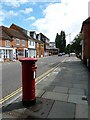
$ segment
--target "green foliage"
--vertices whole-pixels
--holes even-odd
[[[76,36],[72,42],[72,43],[67,45],[67,50],[68,54],[70,52],[75,52],[77,56],[78,55],[81,53],[81,47],[80,43],[82,39],[82,37],[80,33],[77,35]]]
[[[60,36],[57,32],[57,34],[55,39],[56,47],[59,48],[59,52],[65,52],[66,48],[66,39],[65,38],[66,36],[64,31],[61,31]]]

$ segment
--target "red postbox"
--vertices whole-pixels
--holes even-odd
[[[35,83],[36,73],[37,65],[36,67],[35,62],[38,60],[35,58],[25,58],[21,59],[18,61],[22,62],[22,104],[27,107],[34,105],[36,103],[35,90]]]

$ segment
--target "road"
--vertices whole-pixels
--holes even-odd
[[[11,93],[22,86],[22,72],[21,72],[22,70],[21,63],[18,61],[14,62],[12,62],[4,63],[2,65],[2,69],[0,67],[0,71],[2,70],[2,97],[4,97]],[[60,57],[56,56],[50,56],[42,58],[41,59],[40,57],[36,63],[37,67],[36,77],[38,77],[52,68],[61,62],[65,59],[65,56],[58,56]]]

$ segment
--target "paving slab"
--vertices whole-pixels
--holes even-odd
[[[43,99],[42,98],[37,100],[37,104],[34,106],[27,108],[26,113],[28,113],[27,119],[28,117],[28,119],[31,118],[47,118],[48,114],[52,107],[54,103],[54,101],[53,100]],[[40,100],[40,104],[39,102]]]
[[[73,87],[73,84],[71,83],[66,82],[62,81],[64,82],[60,81],[57,82],[57,80],[53,82],[52,81],[52,85],[54,85],[62,87],[69,87],[69,88]]]
[[[24,118],[28,115],[26,114],[24,114],[26,109],[27,108],[23,108],[25,107],[23,106],[21,101],[15,101],[12,103],[7,105],[2,108],[3,111],[1,112],[3,112],[2,117],[2,118],[6,118],[4,117],[9,118]]]
[[[84,84],[73,84],[73,87],[76,88],[81,88],[88,89],[88,85]]]
[[[37,86],[36,84],[36,89],[39,90],[52,91],[54,91],[52,90],[56,87],[54,85],[44,86],[44,87],[39,84]]]
[[[55,92],[45,92],[42,97],[47,99],[58,100],[63,101],[67,101],[68,97],[68,94],[59,93]]]
[[[44,85],[48,85],[47,86],[52,84],[52,81],[48,81],[50,80],[46,81],[42,81],[38,84]]]
[[[42,90],[36,90],[36,97],[41,97],[44,93],[46,91]]]
[[[75,113],[75,118],[88,118],[88,105],[83,104],[81,105],[77,104],[76,107],[76,113],[75,111],[76,115]]]
[[[68,101],[69,102],[79,104],[87,104],[89,103],[85,100],[82,100],[82,95],[73,95],[69,94]]]
[[[89,81],[84,80],[73,80],[73,84],[86,84],[87,86],[88,82]]]
[[[63,102],[57,101],[56,100],[48,116],[48,118],[73,118],[73,120],[74,120],[75,116],[75,104]]]
[[[29,118],[27,119],[32,118],[47,118],[48,114],[52,107],[54,103],[54,101],[53,100],[49,100],[41,98],[37,98],[36,100],[36,104],[30,107],[25,108],[22,104],[22,102],[20,101],[16,102],[15,100],[14,103],[11,104],[3,108],[3,118],[19,118],[17,119],[24,118],[22,119],[26,118],[24,119]]]
[[[74,88],[69,88],[69,94],[72,94],[81,95],[85,96],[85,90],[84,89]]]
[[[68,88],[66,87],[58,87],[56,86],[53,90],[54,92],[67,93],[68,93]]]

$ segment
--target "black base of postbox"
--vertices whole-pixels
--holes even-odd
[[[35,105],[36,101],[36,99],[32,100],[30,100],[28,101],[22,100],[22,103],[24,107],[29,107]]]

